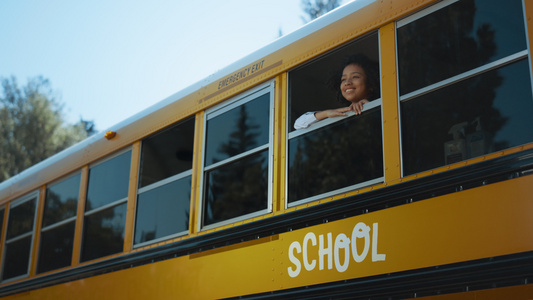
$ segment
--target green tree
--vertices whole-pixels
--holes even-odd
[[[56,98],[49,81],[40,76],[29,80],[26,86],[19,88],[15,77],[2,79],[2,94],[0,94],[0,149],[0,182],[19,173],[25,169],[82,140],[94,132],[94,122],[81,120],[76,124],[72,125],[65,122],[62,112],[63,106]]]
[[[342,0],[302,0],[301,4],[304,11],[307,15],[306,17],[302,17],[303,21],[306,23],[311,21],[340,6]]]

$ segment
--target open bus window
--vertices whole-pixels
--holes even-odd
[[[41,273],[71,265],[78,200],[80,186],[81,174],[78,173],[70,177],[47,187],[44,208],[41,233],[39,255],[37,267],[37,272]]]
[[[273,83],[263,87],[259,88],[223,105],[210,110],[206,117],[203,173],[202,220],[204,226],[208,226],[213,224],[251,217],[265,212],[269,208],[271,173],[271,152],[273,115],[271,113],[273,105]]]
[[[378,33],[375,32],[348,44],[290,72],[289,77],[289,122],[287,199],[290,206],[339,193],[366,185],[377,183],[383,181],[383,154],[381,108],[379,73],[379,58]],[[365,111],[360,115],[353,116],[328,118],[312,124],[308,129],[294,130],[294,122],[303,113],[349,106],[350,102],[337,100],[337,92],[340,88],[341,67],[345,58],[353,55],[362,55],[374,62],[367,73],[372,73],[374,93],[370,103],[365,104]],[[338,76],[338,86],[328,84]]]
[[[141,159],[139,175],[139,186],[136,209],[134,244],[139,246],[175,236],[179,234],[184,234],[188,232],[191,191],[192,162],[195,118],[191,118],[142,140]]]
[[[377,85],[374,99],[368,100],[374,100],[379,98],[379,56],[378,33],[375,32],[328,53],[312,61],[289,72],[289,115],[288,126],[289,132],[294,130],[294,124],[297,118],[307,112],[313,112],[349,106],[350,102],[337,100],[337,93],[341,87],[335,85],[336,80],[340,80],[342,64],[346,58],[355,55],[361,55],[366,57],[375,64],[372,67],[373,78]]]
[[[27,276],[29,272],[35,223],[38,195],[38,191],[26,196],[12,202],[9,209],[6,237],[4,248],[2,280],[15,279]]]
[[[104,161],[90,167],[89,173],[85,211],[81,259],[82,262],[121,252],[123,251],[126,212],[131,160],[131,150],[127,150]]]
[[[522,5],[520,0],[507,1],[503,10],[500,1],[465,0],[453,3],[445,2],[398,23],[398,62],[399,70],[403,168],[404,175],[412,174],[509,148],[533,142],[533,129],[530,118],[533,113],[533,102]]]

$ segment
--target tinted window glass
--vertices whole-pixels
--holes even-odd
[[[172,176],[192,168],[192,164],[194,131],[194,118],[193,118],[164,131],[142,141],[140,180],[140,188],[153,183]]]
[[[87,201],[85,209],[87,211],[109,204],[113,202],[127,197],[129,181],[131,158],[131,151],[127,151],[111,159],[90,168],[87,195]]]
[[[9,214],[7,235],[7,239],[22,235],[22,234],[31,232],[33,229],[34,220],[35,216],[36,198],[32,198],[34,199],[25,202],[10,209]]]
[[[466,0],[457,2],[399,28],[397,32],[398,44],[400,87],[401,94],[406,94],[429,85],[497,60],[526,49],[526,43],[521,0],[506,1],[504,6],[500,0]]]
[[[257,98],[211,119],[207,123],[206,160],[206,166],[255,148],[269,142],[269,120],[270,94],[265,94]]]
[[[254,212],[267,208],[268,198],[268,150],[265,150],[211,171],[206,173],[206,181],[205,196],[206,202],[204,210],[204,226]]]
[[[74,234],[75,226],[75,222],[73,221],[43,232],[41,234],[41,241],[38,264],[37,271],[40,273],[71,265]]]
[[[81,260],[85,261],[113,254],[118,253],[123,251],[126,210],[127,204],[125,203],[114,207],[86,216],[84,220],[84,236]]]
[[[524,144],[533,141],[533,126],[531,126],[531,117],[533,113],[533,103],[528,60],[523,60],[483,74],[405,102],[401,104],[402,124],[402,138],[404,173],[410,174],[466,159]],[[452,151],[451,147],[456,147],[458,151]]]
[[[2,276],[4,280],[24,275],[28,273],[29,260],[31,248],[32,236],[22,238],[12,242],[8,243],[5,248],[4,266],[4,270]]]
[[[137,214],[135,228],[135,243],[141,243],[171,235],[188,230],[189,220],[191,181],[191,177],[188,176],[181,179],[143,193],[138,196],[137,209]]]
[[[310,133],[292,138],[289,142],[289,168],[288,187],[289,203],[310,197],[378,178],[383,176],[383,155],[382,144],[381,111],[379,107],[365,112],[361,115],[347,118],[343,120],[321,128]]]
[[[81,175],[78,174],[71,177],[51,186],[47,188],[43,219],[43,227],[47,226],[66,219],[76,216],[77,207],[80,184],[80,179]]]

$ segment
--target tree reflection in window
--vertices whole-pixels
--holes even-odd
[[[289,203],[348,187],[382,177],[383,173],[383,152],[382,143],[381,112],[380,108],[375,108],[359,116],[349,117],[343,120],[321,128],[307,134],[292,138],[289,142],[289,162],[288,199]]]
[[[237,107],[209,120],[207,124],[206,165],[220,163],[222,164],[205,172],[205,190],[204,194],[205,204],[203,218],[204,226],[266,209],[268,204],[268,175],[269,131],[270,92],[255,99]],[[244,156],[237,159],[233,157],[244,153]],[[216,134],[209,130],[218,130]],[[220,139],[221,135],[227,139]]]
[[[527,115],[533,113],[530,77],[526,60],[516,62],[509,56],[523,57],[527,54],[518,54],[526,50],[525,33],[521,2],[516,0],[507,2],[504,10],[499,1],[482,1],[467,0],[459,1],[399,28],[398,40],[400,91],[403,96],[413,91],[414,97],[401,102],[403,171],[407,175],[415,173],[533,141],[533,135]],[[455,139],[464,140],[464,146],[452,155],[445,147],[447,142],[454,140],[452,128],[456,129]],[[433,84],[437,87],[433,92],[421,93],[416,91]],[[464,76],[461,81],[451,84],[445,82],[455,75]],[[460,75],[480,67],[480,71],[469,76]],[[501,60],[497,69],[483,67]]]

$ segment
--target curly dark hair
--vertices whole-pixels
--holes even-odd
[[[354,64],[359,66],[365,71],[366,75],[366,85],[369,90],[369,101],[374,100],[380,97],[379,69],[378,63],[370,59],[366,56],[362,54],[356,54],[345,57],[342,62],[341,66],[334,76],[329,80],[329,84],[332,89],[336,92],[336,96],[337,100],[344,104],[348,102],[342,95],[340,88],[342,73],[345,67],[349,65]]]

